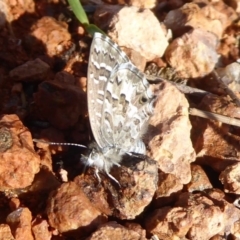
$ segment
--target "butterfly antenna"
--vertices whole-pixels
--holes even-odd
[[[85,146],[80,144],[74,143],[65,143],[51,142],[46,141],[37,139],[33,139],[33,142],[40,143],[44,143],[50,145],[55,145],[70,146],[75,146],[79,147],[88,148]]]

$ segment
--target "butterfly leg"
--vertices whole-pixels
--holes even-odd
[[[120,183],[109,173],[107,172],[109,171],[106,171],[106,175],[115,182],[120,186],[118,187],[121,187]],[[101,183],[101,179],[99,175],[99,171],[96,167],[95,170],[95,176],[97,177],[99,184]]]
[[[101,183],[101,179],[99,175],[99,171],[96,167],[95,170],[95,176],[97,177],[99,184]]]
[[[121,187],[120,183],[110,174],[107,172],[106,171],[107,176],[117,183],[119,186],[120,187]]]

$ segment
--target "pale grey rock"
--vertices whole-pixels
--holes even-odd
[[[133,49],[138,52],[149,61],[153,59],[158,57],[162,57],[168,45],[167,32],[157,19],[152,11],[148,9],[141,9],[137,7],[131,6],[133,7],[124,6],[124,7],[116,5],[116,6],[103,5],[95,12],[95,21],[102,29],[107,28],[108,30],[108,34],[112,39],[115,42],[121,47]]]

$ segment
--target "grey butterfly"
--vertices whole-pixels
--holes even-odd
[[[95,33],[90,50],[88,69],[88,80],[87,91],[89,118],[92,132],[96,142],[92,145],[90,155],[81,157],[88,166],[95,167],[97,177],[100,179],[98,173],[100,171],[104,172],[112,179],[118,183],[118,182],[109,172],[113,165],[120,166],[123,155],[145,154],[146,148],[141,138],[147,129],[148,121],[153,112],[153,101],[154,97],[148,83],[143,74],[131,62],[125,53],[108,37],[99,33]]]

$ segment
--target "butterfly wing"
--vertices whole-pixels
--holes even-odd
[[[102,117],[101,119],[100,130],[103,141],[107,143],[107,146],[113,146],[125,152],[132,152],[144,154],[145,152],[145,146],[141,140],[142,135],[144,134],[147,128],[147,124],[149,117],[153,112],[153,95],[149,87],[149,85],[143,74],[130,62],[126,63],[122,63],[116,67],[110,76],[109,80],[106,84],[105,93],[103,101]]]
[[[102,115],[104,112],[104,100],[106,88],[109,80],[112,73],[115,68],[123,63],[129,62],[129,59],[123,51],[112,41],[108,37],[103,35],[99,33],[95,33],[92,43],[90,51],[88,69],[88,84],[87,89],[88,103],[88,107],[90,123],[93,134],[96,141],[100,148],[102,148],[109,145],[109,138],[102,138],[102,134],[104,130],[104,126],[101,126]]]

